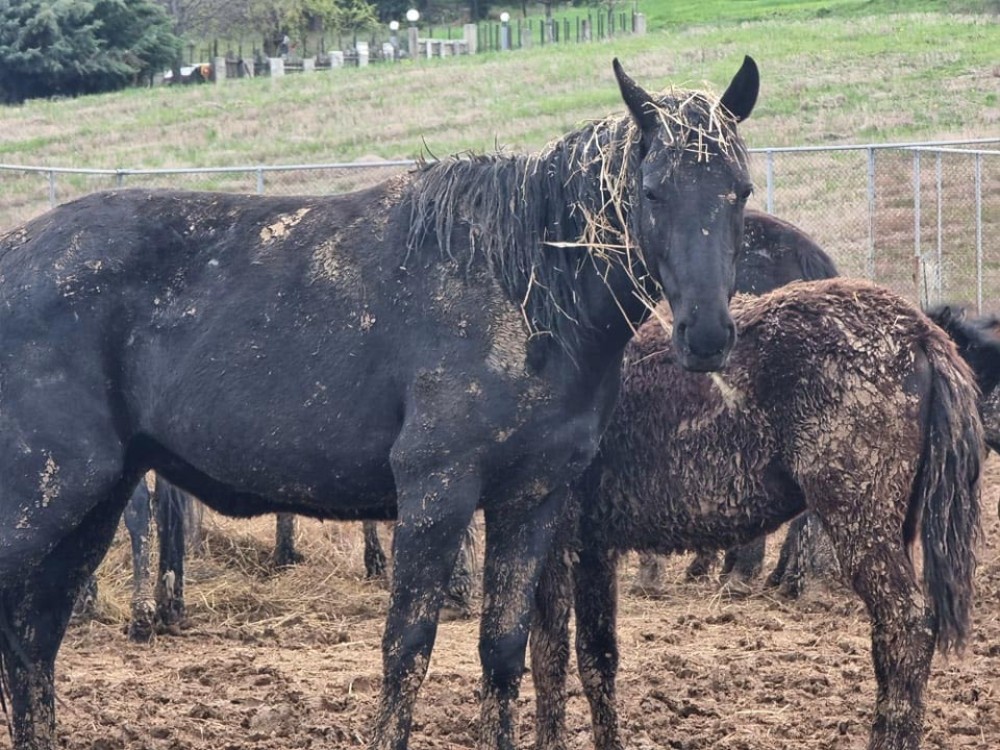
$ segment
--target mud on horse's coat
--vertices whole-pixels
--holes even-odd
[[[752,111],[760,80],[748,57],[721,98],[698,92],[647,93],[613,64],[628,114],[590,123],[533,155],[495,155],[443,161],[345,196],[279,197],[140,190],[95,194],[57,208],[0,239],[0,676],[16,750],[53,750],[55,743],[54,663],[77,591],[105,554],[133,486],[148,468],[230,516],[288,512],[333,519],[399,518],[394,539],[395,570],[383,644],[383,683],[373,727],[373,750],[403,750],[407,745],[413,706],[431,654],[442,595],[465,529],[477,507],[483,508],[487,532],[480,651],[482,666],[481,746],[513,749],[515,714],[537,576],[552,539],[567,483],[591,461],[616,401],[623,349],[662,288],[674,311],[678,358],[689,369],[715,370],[727,361],[736,334],[728,309],[750,181],[746,149],[735,126]]]

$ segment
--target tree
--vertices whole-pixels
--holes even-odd
[[[22,0],[16,3],[0,2],[0,99],[6,103],[18,103],[30,98],[64,95],[73,96],[121,89],[171,64],[180,55],[180,41],[170,30],[169,20],[159,7],[148,0]]]

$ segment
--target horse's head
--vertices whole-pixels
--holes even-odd
[[[616,59],[614,68],[624,100],[637,127],[638,157],[629,198],[630,211],[629,224],[649,274],[662,287],[674,315],[674,343],[679,363],[689,370],[710,371],[723,367],[736,340],[736,330],[727,307],[734,290],[736,255],[742,240],[744,206],[752,191],[746,148],[736,131],[736,124],[749,116],[757,98],[759,78],[755,62],[748,56],[720,100],[700,92],[678,92],[652,97],[625,74]]]
[[[959,353],[972,369],[980,391],[979,408],[988,447],[1000,453],[1000,319],[994,315],[975,317],[969,315],[964,307],[952,305],[940,305],[925,311],[928,317],[948,334],[955,344]]]

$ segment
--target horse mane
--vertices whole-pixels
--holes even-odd
[[[420,166],[409,190],[410,223],[407,239],[407,257],[428,250],[432,238],[446,259],[469,271],[482,262],[521,308],[532,335],[548,335],[570,349],[599,324],[588,317],[588,306],[579,304],[574,280],[590,262],[605,281],[613,265],[625,271],[648,307],[659,297],[633,240],[632,207],[638,202],[636,174],[642,157],[642,133],[630,115],[619,115],[588,123],[531,155],[486,154],[458,156]],[[713,94],[691,91],[669,91],[654,98],[663,129],[662,144],[678,164],[685,153],[694,153],[698,161],[721,158],[746,164],[749,155],[732,118]],[[630,300],[618,300],[623,311],[633,304]]]

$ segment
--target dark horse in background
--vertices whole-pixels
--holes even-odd
[[[480,156],[437,162],[369,189],[342,196],[279,197],[141,190],[98,193],[57,208],[0,239],[0,674],[15,750],[54,750],[54,663],[77,592],[107,551],[128,498],[143,472],[152,469],[228,516],[288,512],[329,519],[396,519],[392,592],[383,640],[383,681],[373,728],[374,750],[406,748],[413,708],[435,641],[439,605],[465,529],[478,506],[484,510],[486,535],[481,633],[481,746],[513,749],[515,712],[538,575],[551,544],[568,482],[591,462],[617,399],[624,348],[662,290],[672,307],[677,358],[687,369],[715,370],[727,363],[737,332],[728,311],[750,182],[747,152],[735,126],[753,109],[760,81],[748,57],[721,98],[696,91],[648,94],[613,64],[628,114],[590,123],[533,155]]]
[[[617,559],[626,550],[647,550],[663,554],[738,543],[771,531],[806,509],[815,514],[830,535],[845,576],[870,612],[877,695],[868,750],[918,750],[922,738],[925,688],[934,651],[962,646],[969,633],[979,520],[979,476],[984,446],[974,376],[946,333],[908,302],[867,282],[837,279],[789,285],[760,298],[740,296],[731,305],[741,340],[722,375],[687,373],[677,366],[676,352],[662,327],[646,324],[626,351],[621,398],[595,460],[571,486],[567,515],[538,588],[538,619],[531,635],[532,672],[538,698],[538,750],[563,747],[569,609],[575,593],[577,665],[593,718],[596,749],[621,750],[615,695],[618,650],[615,632]],[[917,579],[911,552],[918,538],[923,549],[922,582]]]

